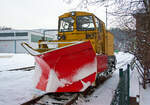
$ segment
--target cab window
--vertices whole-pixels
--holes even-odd
[[[67,17],[65,18],[61,18],[59,21],[59,32],[72,32],[74,28],[73,29],[74,19],[71,17]]]
[[[85,31],[94,30],[95,28],[94,29],[94,24],[92,16],[78,16],[76,17],[77,23],[76,21],[77,26],[77,30],[80,31]]]
[[[102,25],[100,24],[100,20],[99,19],[95,17],[96,27],[100,33],[102,30]]]

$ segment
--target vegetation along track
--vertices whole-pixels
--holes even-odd
[[[75,104],[76,100],[78,100],[79,96],[81,98],[86,97],[92,94],[99,86],[100,84],[101,86],[104,82],[106,80],[112,76],[110,76],[106,78],[104,77],[99,78],[96,82],[97,85],[94,87],[90,87],[83,92],[81,93],[47,93],[33,99],[29,101],[22,104],[20,105],[70,105]]]

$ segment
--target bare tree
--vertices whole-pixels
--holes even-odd
[[[107,13],[115,17],[115,24],[116,24],[120,27],[127,30],[128,31],[130,35],[128,36],[133,37],[134,40],[128,45],[130,48],[130,52],[135,55],[136,58],[138,59],[142,66],[144,70],[143,73],[143,87],[146,88],[146,84],[149,83],[150,83],[150,47],[150,0],[80,0],[79,4],[75,7],[80,8],[88,8],[88,6],[92,5],[101,6],[106,5],[110,6],[114,6],[113,11]],[[71,3],[75,1],[73,0],[67,0],[67,3]]]

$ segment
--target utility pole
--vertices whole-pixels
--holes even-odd
[[[107,28],[107,21],[108,17],[107,16],[107,9],[108,5],[105,5],[106,9],[106,30]]]

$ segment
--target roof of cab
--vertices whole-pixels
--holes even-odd
[[[70,12],[64,13],[63,15],[59,16],[59,18],[68,17],[70,17],[72,13],[75,13],[76,17],[77,16],[90,15],[95,15],[92,13],[80,11],[72,11]]]

